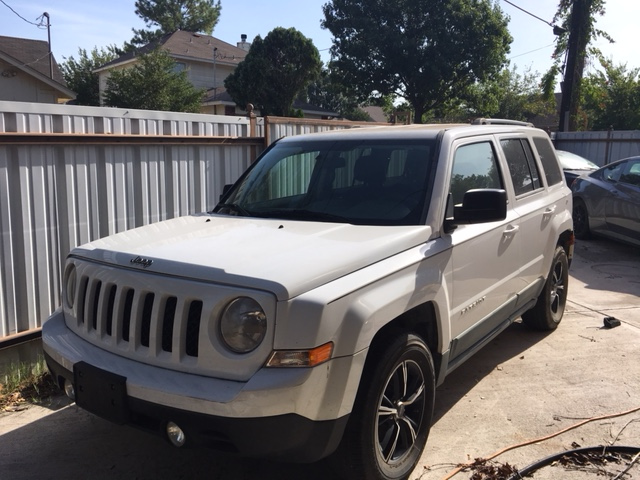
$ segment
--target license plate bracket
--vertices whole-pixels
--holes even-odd
[[[79,362],[74,365],[74,379],[76,404],[82,408],[101,417],[118,424],[125,424],[129,419],[129,410],[126,391],[126,377],[110,372],[84,362]]]

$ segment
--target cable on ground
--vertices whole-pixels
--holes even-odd
[[[512,450],[550,439],[591,422],[623,416],[640,411],[640,407],[635,407],[635,408],[622,412],[612,414],[608,414],[589,418],[570,426],[551,434],[531,440],[503,448],[497,451],[482,460],[488,461],[493,459],[502,454]],[[448,480],[450,479],[465,469],[471,467],[473,463],[466,463],[460,465],[443,477],[442,480]],[[635,451],[639,449],[637,447]]]

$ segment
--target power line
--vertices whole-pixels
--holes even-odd
[[[532,50],[516,55],[512,56],[509,58],[510,60],[516,58],[532,53],[548,48],[555,45],[554,43]]]
[[[522,8],[508,0],[503,0],[507,3],[527,14],[535,18],[552,27],[554,27],[554,25],[550,22],[549,22]]]
[[[0,2],[12,11],[13,13],[24,21],[39,28],[43,27],[45,25],[41,22],[39,23],[35,23],[28,20],[21,15],[3,0],[0,0]],[[41,16],[37,19],[42,19],[43,17]]]

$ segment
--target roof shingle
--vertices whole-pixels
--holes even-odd
[[[49,78],[50,78],[49,49],[48,43],[44,41],[3,36],[0,36],[0,51],[16,60],[19,65],[28,67]],[[66,87],[66,83],[64,79],[61,71],[53,55],[51,55],[53,66],[53,80],[58,83]]]

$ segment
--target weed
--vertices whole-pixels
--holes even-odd
[[[28,404],[43,404],[50,400],[52,396],[61,393],[48,371],[43,357],[39,357],[35,364],[27,363],[11,364],[5,374],[0,377],[0,411],[16,411],[26,409]]]

